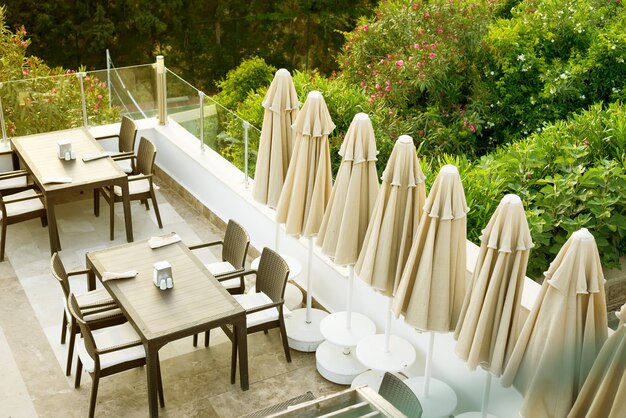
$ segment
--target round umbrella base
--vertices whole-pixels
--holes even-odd
[[[356,353],[358,360],[368,368],[375,370],[395,372],[405,369],[413,364],[416,359],[416,353],[414,348],[409,342],[402,338],[392,335],[389,336],[389,346],[387,351],[385,348],[385,334],[376,334],[364,338],[360,340],[356,347]]]
[[[327,316],[320,322],[320,332],[326,340],[335,345],[341,347],[353,347],[357,345],[359,341],[365,337],[373,335],[377,332],[374,322],[363,314],[353,312],[351,315],[350,328],[347,328],[347,312],[337,312]],[[367,369],[364,368],[361,372],[357,373],[358,374]]]
[[[365,385],[369,386],[374,391],[378,392],[383,378],[385,373],[387,373],[383,371],[369,370],[355,377],[351,384],[351,388],[356,388]]]
[[[429,395],[424,397],[423,390],[425,378],[422,376],[407,379],[403,382],[418,396],[423,409],[422,418],[431,418],[448,417],[456,408],[458,401],[457,396],[453,389],[446,383],[434,378],[429,379]]]
[[[455,418],[483,418],[482,412],[467,412],[459,415],[456,415]],[[492,414],[488,414],[484,416],[487,418],[498,418]]]
[[[334,383],[344,385],[350,385],[355,377],[367,370],[357,359],[353,351],[349,348],[344,348],[333,344],[328,341],[325,341],[319,345],[316,351],[316,366],[319,373],[326,379]]]
[[[314,352],[324,339],[320,331],[320,321],[329,314],[327,312],[317,309],[311,309],[311,322],[306,323],[306,308],[293,310],[290,317],[285,318],[285,323],[289,347],[297,351],[308,352]]]

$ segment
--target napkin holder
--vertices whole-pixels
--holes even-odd
[[[154,285],[162,290],[165,290],[173,287],[173,282],[172,267],[168,261],[160,261],[153,264],[153,281]]]
[[[72,148],[71,141],[67,140],[59,140],[58,142],[57,140],[58,150],[58,158],[66,161],[73,160],[76,158],[75,154],[72,150]]]

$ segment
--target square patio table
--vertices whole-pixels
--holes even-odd
[[[97,190],[102,187],[117,185],[122,188],[126,233],[128,242],[133,242],[132,223],[130,207],[128,177],[110,157],[84,162],[81,157],[105,152],[102,147],[85,127],[11,138],[12,147],[32,175],[35,182],[42,192],[47,215],[51,253],[60,251],[61,247],[55,213],[55,205],[77,192]],[[71,140],[72,148],[77,159],[68,161],[57,158],[58,140]],[[44,177],[71,177],[72,181],[68,183],[44,183]]]
[[[94,288],[96,275],[100,278],[105,271],[120,272],[136,269],[139,273],[135,278],[108,280],[103,283],[141,338],[146,351],[149,409],[151,418],[158,416],[157,397],[157,369],[159,349],[169,342],[228,324],[233,324],[238,346],[241,388],[245,391],[249,389],[247,350],[246,312],[241,306],[215,278],[195,255],[181,242],[154,249],[150,247],[147,239],[87,253],[86,264],[89,271],[89,287]],[[174,288],[161,290],[153,284],[153,263],[166,260],[172,265]]]

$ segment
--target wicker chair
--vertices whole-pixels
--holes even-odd
[[[96,137],[97,140],[116,138],[118,138],[118,151],[109,153],[111,156],[118,164],[123,171],[128,174],[134,174],[135,170],[134,159],[128,157],[132,157],[134,154],[137,128],[133,120],[126,116],[123,116],[121,121],[120,130],[118,134]]]
[[[139,144],[137,156],[128,156],[124,158],[136,158],[136,167],[138,174],[128,176],[130,200],[140,200],[145,204],[146,210],[149,210],[148,198],[152,200],[158,225],[162,229],[163,227],[154,190],[153,177],[153,171],[156,154],[156,148],[153,143],[144,137],[142,137]],[[112,186],[114,187],[103,188],[94,194],[94,211],[96,216],[99,216],[99,196],[101,193],[110,207],[110,239],[114,240],[114,203],[123,201],[123,196],[121,186]]]
[[[289,272],[288,265],[279,254],[266,247],[262,252],[258,269],[234,273],[225,277],[238,277],[256,273],[256,292],[233,296],[247,312],[247,335],[260,331],[265,331],[274,328],[279,328],[287,362],[291,362],[291,358],[288,343],[283,314],[284,294]],[[221,327],[227,336],[232,340],[231,384],[235,382],[237,351],[237,343],[236,334],[227,326]],[[207,343],[210,335],[208,331],[205,336]]]
[[[127,322],[123,324],[92,331],[91,323],[86,321],[73,294],[69,294],[68,307],[70,313],[80,328],[83,338],[79,341],[77,346],[78,358],[75,381],[75,388],[79,388],[81,379],[83,366],[92,378],[92,385],[89,410],[89,418],[94,417],[98,389],[100,378],[108,376],[137,367],[146,366],[146,355],[144,347],[138,335],[131,324]],[[158,394],[161,407],[164,407],[164,399],[160,367],[160,363],[157,356],[157,368]]]
[[[422,415],[422,407],[415,393],[400,379],[391,373],[386,372],[384,376],[379,390],[379,394],[398,409],[401,412],[408,417],[415,418],[420,418]]]
[[[103,288],[79,294],[74,293],[75,297],[84,319],[90,324],[91,329],[98,329],[127,322],[121,311],[117,306],[108,292]],[[68,310],[68,299],[72,291],[70,284],[70,277],[80,275],[87,275],[88,270],[84,270],[67,272],[57,252],[51,256],[50,266],[52,274],[59,283],[62,289],[64,297],[63,302],[64,309],[61,333],[61,344],[65,343],[67,331],[69,326],[69,343],[66,368],[66,376],[70,376],[76,335],[79,331],[78,326]]]
[[[47,213],[42,200],[42,196],[41,192],[32,188],[28,188],[19,192],[6,195],[0,194],[0,222],[1,226],[0,239],[0,261],[4,261],[7,226],[13,224],[40,217],[42,226],[47,226]],[[9,190],[15,190],[20,185],[26,185],[28,173],[24,170],[19,170],[0,174],[0,183],[10,184]]]

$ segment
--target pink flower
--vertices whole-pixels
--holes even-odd
[[[389,92],[391,91],[391,88],[388,84],[385,88],[386,91]]]
[[[429,18],[430,16],[430,15],[427,11],[424,15],[425,18]]]
[[[380,90],[381,87],[379,83],[376,83],[375,88],[376,90]]]
[[[420,4],[418,3],[414,3],[412,6],[413,9],[416,10],[420,7]]]
[[[27,45],[28,45],[26,41],[22,41],[21,44],[22,47],[27,47]]]
[[[350,45],[346,45],[345,47],[346,51],[349,51],[350,49]]]
[[[365,81],[361,81],[360,85],[362,86],[360,87],[366,87],[366,82]]]
[[[387,58],[390,59],[392,58],[392,54],[387,54]]]
[[[475,126],[472,124],[469,125],[470,130],[474,133],[476,132]]]
[[[430,54],[429,52],[429,56],[431,59],[436,57],[436,54],[433,52],[431,52]]]
[[[442,26],[438,26],[437,31],[439,33],[443,33],[443,29]]]
[[[398,80],[398,84],[401,85],[403,85],[403,80]]]
[[[389,110],[388,113],[389,116],[392,116],[393,115],[393,111]]]
[[[30,59],[27,59],[26,61],[26,65],[29,65],[30,67],[31,63]]]
[[[420,79],[424,79],[425,78],[425,74],[422,72],[420,72],[418,76],[419,76]]]
[[[97,97],[100,101],[103,97],[101,94],[98,94]]]
[[[415,68],[420,68],[421,67],[421,63],[419,62],[417,62],[415,66],[417,67]]]
[[[420,47],[419,43],[415,43],[413,47],[415,48],[413,49],[419,49]]]
[[[423,135],[425,133],[423,132],[425,131],[422,130],[418,131],[419,136],[420,135]]]
[[[370,69],[371,69],[371,64],[367,64],[367,68]]]
[[[363,31],[366,32],[368,31],[369,27],[368,25],[364,25],[362,28]]]
[[[378,70],[374,70],[372,73],[373,76],[376,76],[380,73],[379,72]]]
[[[436,48],[436,44],[434,43],[433,42],[430,46],[430,48],[434,50]]]
[[[24,69],[23,68],[22,73],[24,76],[28,76],[29,74],[29,73],[28,69]]]
[[[418,31],[419,36],[420,35],[423,35],[424,33],[424,29],[420,28]]]
[[[390,82],[392,82],[388,79],[385,81],[386,85],[390,85]]]
[[[403,60],[399,60],[395,62],[395,65],[398,67],[400,67],[404,65],[404,61]]]

